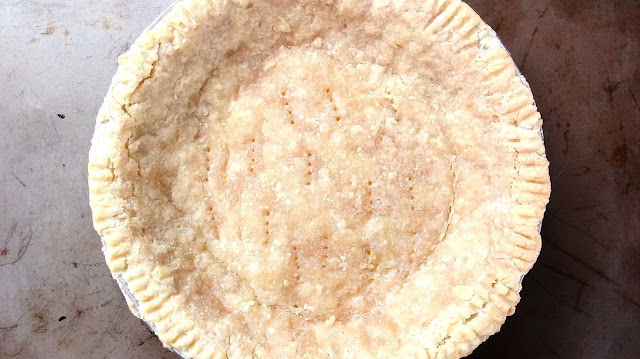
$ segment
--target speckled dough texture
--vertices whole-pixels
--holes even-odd
[[[500,327],[519,300],[520,280],[535,262],[541,246],[538,229],[551,189],[540,130],[542,123],[528,87],[494,33],[468,6],[459,0],[227,1],[183,0],[159,25],[145,32],[124,56],[99,115],[90,153],[89,180],[95,228],[105,241],[105,256],[113,275],[123,278],[140,305],[136,314],[152,324],[163,344],[193,358],[458,358],[466,355]]]

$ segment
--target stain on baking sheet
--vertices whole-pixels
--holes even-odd
[[[89,21],[86,21],[85,24],[90,27],[94,28],[96,27],[100,27],[105,30],[111,30],[109,29],[119,30],[123,30],[122,26],[115,24],[113,24],[111,19],[108,18],[103,16],[103,17]]]
[[[626,142],[618,145],[614,148],[611,159],[614,164],[619,167],[625,167],[623,166],[627,163],[628,157],[627,144]]]
[[[47,309],[44,309],[32,315],[32,316],[34,320],[32,324],[33,328],[31,333],[45,334],[48,330],[48,323],[47,318],[48,314],[46,310]]]
[[[612,83],[610,78],[607,75],[607,82],[603,87],[603,89],[606,93],[608,97],[608,101],[611,109],[614,105],[614,96],[613,98],[614,93],[618,88],[621,84],[621,82],[617,81],[619,82]]]
[[[75,346],[78,338],[87,338],[92,341],[96,338],[101,338],[112,335],[122,329],[115,313],[128,311],[125,303],[120,303],[118,311],[113,305],[114,297],[105,288],[82,295],[71,296],[61,295],[68,291],[70,283],[64,282],[44,282],[34,280],[31,287],[25,295],[16,318],[8,323],[4,322],[0,323],[0,357],[22,357],[29,358],[34,356],[24,354],[31,352],[33,344],[53,337],[57,344],[49,354],[53,357],[68,357],[67,350]],[[104,357],[113,347],[100,341],[95,341],[95,345],[89,346],[81,357],[99,358]],[[104,324],[99,330],[87,330],[87,323],[92,321],[98,321]],[[85,272],[87,280],[91,280],[94,272]],[[136,338],[143,337],[137,332]]]
[[[10,227],[7,232],[4,242],[0,248],[0,267],[17,264],[26,254],[36,235],[36,229],[29,227],[19,227],[15,221]]]
[[[137,344],[137,346],[142,346],[148,342],[150,340],[151,340],[157,336],[147,327],[148,336],[144,339],[140,340]]]
[[[45,31],[39,34],[47,36],[55,34],[56,30],[56,26],[52,25],[48,25]]]

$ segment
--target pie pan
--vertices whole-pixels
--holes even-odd
[[[550,190],[541,121],[527,83],[493,30],[486,26],[468,6],[457,0],[426,1],[251,1],[180,0],[171,5],[119,61],[121,66],[99,115],[90,156],[91,205],[107,262],[133,313],[147,323],[166,346],[183,357],[399,357],[460,358],[498,330],[518,302],[522,278],[532,266],[540,250],[540,225]]]

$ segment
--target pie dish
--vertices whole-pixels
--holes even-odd
[[[132,312],[150,324],[164,345],[192,358],[458,358],[466,355],[497,330],[518,303],[521,280],[536,260],[541,244],[538,228],[551,190],[541,131],[542,122],[528,85],[491,29],[460,0],[303,0],[297,1],[185,0],[177,2],[159,24],[147,30],[119,60],[120,66],[98,116],[89,159],[90,198],[96,232],[103,238],[106,263],[131,297]]]

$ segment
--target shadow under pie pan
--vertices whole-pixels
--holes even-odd
[[[133,313],[147,323],[164,345],[185,358],[459,358],[469,354],[501,326],[518,304],[522,278],[531,269],[541,249],[540,224],[551,192],[540,117],[528,84],[495,34],[468,6],[459,0],[423,1],[251,1],[177,0],[119,59],[120,66],[98,115],[89,161],[89,182],[94,225],[102,239],[104,256]]]

